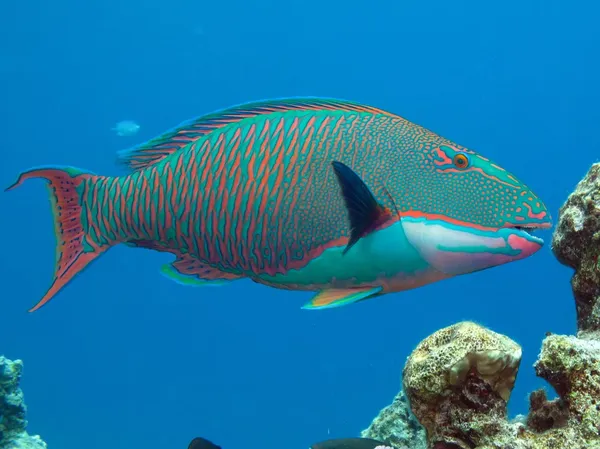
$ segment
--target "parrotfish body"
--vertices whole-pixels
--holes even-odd
[[[10,189],[30,178],[45,178],[49,183],[57,232],[57,267],[52,285],[32,311],[47,303],[73,276],[109,248],[120,243],[171,253],[177,258],[161,271],[181,283],[198,285],[225,283],[245,278],[277,288],[319,292],[304,308],[333,307],[419,286],[529,257],[544,244],[527,230],[550,227],[550,217],[543,202],[517,178],[488,159],[396,115],[373,107],[335,99],[299,98],[258,102],[237,106],[186,122],[175,129],[118,155],[132,173],[116,177],[98,176],[75,168],[38,167],[22,173]]]

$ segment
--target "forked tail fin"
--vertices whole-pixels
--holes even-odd
[[[28,311],[33,312],[45,305],[77,274],[83,270],[89,263],[105,251],[109,245],[99,246],[86,236],[82,220],[82,210],[83,200],[80,187],[84,181],[96,178],[96,176],[70,167],[42,167],[31,169],[20,174],[16,182],[5,190],[11,190],[20,185],[27,179],[40,178],[47,180],[48,185],[57,241],[56,248],[56,259],[54,279],[49,289],[39,302]]]

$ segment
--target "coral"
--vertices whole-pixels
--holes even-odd
[[[423,340],[408,357],[403,373],[403,388],[413,413],[425,429],[428,449],[600,449],[600,164],[594,164],[560,210],[558,224],[553,236],[552,249],[559,262],[575,269],[572,286],[576,306],[578,331],[576,336],[548,334],[542,343],[541,351],[534,367],[537,375],[547,381],[556,391],[558,398],[549,401],[543,389],[531,393],[529,414],[507,421],[506,406],[518,371],[521,354],[519,346],[508,338],[471,322],[462,322],[440,330]],[[406,440],[396,438],[396,432],[403,434],[409,422],[414,435],[419,435],[418,427],[410,423],[411,415],[402,409],[399,413],[387,413],[385,409],[368,430],[381,420],[383,431],[368,434],[386,441],[397,449],[422,446],[406,444]]]
[[[579,449],[600,448],[600,341],[583,339],[571,336],[550,335],[544,340],[541,353],[535,365],[536,373],[552,385],[561,397],[549,402],[543,389],[530,395],[530,414],[523,420],[507,421],[506,404],[515,381],[521,354],[518,345],[506,337],[470,322],[463,322],[438,331],[420,343],[409,357],[404,369],[404,389],[414,414],[427,431],[428,447],[434,449]]]
[[[514,384],[521,358],[521,347],[510,339],[471,322],[462,322],[438,331],[421,342],[408,358],[403,373],[403,386],[415,415],[427,431],[428,438],[432,445],[453,444],[458,448],[470,448],[485,435],[499,432],[506,419],[506,404]]]
[[[576,269],[571,283],[575,299],[578,321],[578,329],[583,332],[595,332],[600,331],[600,280],[599,258],[600,252],[600,163],[595,163],[587,174],[577,185],[574,191],[560,209],[559,218],[552,242],[552,249],[557,259],[563,264]]]
[[[438,331],[421,342],[408,358],[403,374],[404,393],[399,394],[392,405],[385,408],[362,435],[382,441],[397,449],[600,449],[600,341],[569,336],[550,335],[544,340],[539,358],[535,365],[536,373],[550,383],[559,394],[559,398],[549,402],[543,389],[530,394],[530,414],[511,421],[507,420],[506,404],[515,381],[520,361],[520,347],[510,339],[471,322],[462,322]],[[407,399],[414,414],[426,431],[426,443],[423,431],[407,408]]]
[[[390,405],[381,410],[368,428],[362,431],[361,437],[366,438],[371,438],[385,443],[396,449],[426,449],[426,438],[424,429],[415,418],[411,411],[404,393],[401,391]]]
[[[535,367],[537,375],[547,380],[554,388],[560,396],[560,400],[553,403],[547,403],[553,405],[554,410],[559,409],[568,410],[570,420],[579,424],[581,432],[588,438],[597,438],[600,445],[600,340],[578,338],[573,336],[551,335],[544,340],[541,353]],[[561,426],[559,421],[556,427]]]
[[[26,406],[24,402],[23,393],[19,386],[23,365],[20,360],[12,361],[0,355],[0,448],[5,449],[46,449],[46,443],[38,436],[30,436],[26,431],[27,422],[26,419]]]

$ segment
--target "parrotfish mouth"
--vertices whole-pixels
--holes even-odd
[[[500,228],[485,228],[465,223],[450,222],[442,219],[429,219],[424,217],[414,218],[407,217],[402,219],[402,227],[406,237],[410,243],[419,253],[424,260],[434,269],[447,275],[457,275],[478,271],[529,257],[541,249],[544,244],[544,240],[534,235],[535,231],[551,228],[551,222],[545,222],[521,224],[506,224]]]
[[[535,232],[540,230],[549,229],[553,226],[551,222],[543,222],[545,223],[522,225],[506,225],[504,228],[514,229],[520,232],[520,235],[531,240],[531,241],[540,245],[544,245],[544,240],[534,235]]]

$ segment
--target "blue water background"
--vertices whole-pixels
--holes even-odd
[[[0,185],[9,185],[19,171],[40,164],[68,164],[103,174],[118,174],[114,153],[197,115],[233,104],[272,97],[314,95],[351,99],[388,109],[486,155],[521,178],[546,202],[555,218],[560,205],[598,155],[600,149],[599,8],[596,2],[546,0],[490,2],[470,1],[257,1],[59,0],[23,2],[3,2],[0,8]],[[520,342],[525,353],[510,406],[511,414],[526,412],[528,392],[541,385],[532,368],[545,332],[574,333],[575,315],[569,284],[571,271],[555,262],[548,245],[528,260],[335,310],[300,311],[311,294],[279,291],[245,281],[218,288],[186,288],[160,276],[158,269],[170,256],[122,247],[107,252],[39,313],[26,312],[46,291],[54,268],[54,237],[47,193],[41,180],[0,195],[2,245],[0,311],[0,354],[25,360],[23,386],[29,408],[30,432],[41,434],[54,449],[179,449],[197,434],[213,439],[226,449],[247,447],[264,449],[301,448],[324,438],[357,435],[400,389],[400,371],[408,354],[420,340],[438,329],[461,320],[475,320]],[[123,119],[135,119],[142,127],[136,137],[118,137],[110,128]]]

